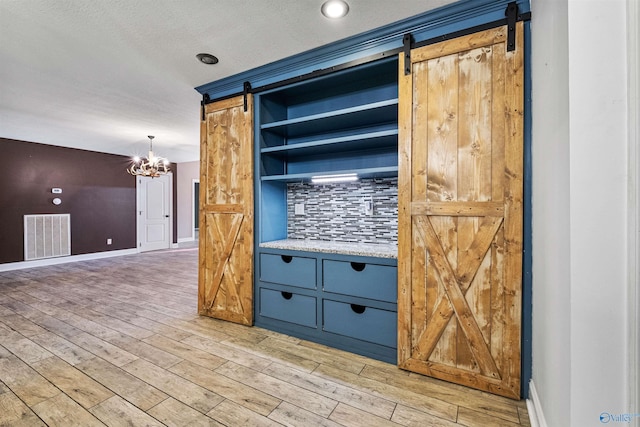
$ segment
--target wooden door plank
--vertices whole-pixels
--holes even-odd
[[[428,127],[427,120],[427,109],[430,93],[426,90],[414,91],[412,95],[416,102],[413,107],[412,140],[411,176],[413,177],[411,189],[412,198],[419,200],[426,200],[427,194],[427,171],[428,157],[426,140]],[[414,309],[412,313],[413,325],[420,324],[427,321],[429,316],[429,309],[426,305],[430,289],[425,290],[413,288],[411,294],[411,299]],[[426,276],[426,257],[413,257],[414,262],[412,267],[413,275],[412,282]],[[412,72],[413,81],[422,79],[429,71],[426,63],[414,65]]]
[[[244,213],[245,209],[244,205],[236,204],[217,204],[215,205],[207,205],[202,208],[203,212],[208,213],[236,213],[240,214]]]
[[[424,108],[426,115],[421,120],[428,124],[425,128],[426,136],[425,140],[414,140],[414,144],[424,145],[423,150],[428,152],[426,180],[427,191],[426,202],[445,202],[457,199],[458,185],[456,177],[459,173],[457,160],[458,150],[459,107],[458,96],[459,77],[458,73],[459,63],[457,56],[452,55],[425,61],[428,69],[428,75],[415,77],[414,82],[426,81],[426,84],[416,84],[413,91],[419,93],[425,90],[429,93],[429,104]],[[447,364],[454,363],[457,350],[456,337],[458,333],[458,324],[450,321],[442,332],[435,348],[428,358],[432,361]],[[442,247],[449,263],[457,264],[457,242],[448,230],[457,229],[457,219],[450,217],[438,217],[432,223],[441,239]],[[444,297],[444,290],[439,284],[435,265],[427,248],[428,257],[426,283],[427,310],[434,314],[434,303]],[[419,323],[417,306],[413,320],[416,330]],[[416,201],[423,200],[414,195],[411,200]],[[415,294],[423,294],[417,286]],[[416,105],[415,110],[420,108]]]
[[[492,79],[492,47],[482,46],[458,54],[459,77],[458,98],[465,101],[460,104],[460,116],[464,118],[460,123],[457,158],[459,170],[457,177],[458,185],[458,201],[472,201],[476,203],[491,200],[491,155]],[[482,268],[475,272],[479,279],[466,295],[466,299],[472,310],[475,320],[482,331],[486,331],[488,313],[490,309],[490,302],[486,288],[488,284],[480,278],[485,274]],[[456,366],[471,371],[477,371],[478,369],[465,334],[458,330],[456,341]],[[458,218],[457,236],[459,253],[463,254],[478,229],[478,217]]]
[[[414,88],[414,92],[419,93],[425,90],[429,93],[429,102],[426,107],[414,106],[416,111],[424,110],[426,114],[423,118],[416,115],[416,120],[427,124],[425,131],[426,140],[413,140],[414,145],[424,146],[423,150],[428,150],[426,181],[427,189],[426,200],[442,202],[458,199],[458,183],[456,178],[458,174],[458,146],[459,112],[457,88],[459,84],[458,73],[458,59],[454,56],[449,56],[428,61],[428,76],[415,76],[428,81],[427,85],[418,84]],[[411,201],[418,201],[422,199],[414,194]],[[417,98],[415,104],[421,101]]]
[[[461,103],[459,110],[460,117],[465,119],[460,121],[457,159],[459,172],[457,176],[458,186],[458,195],[457,200],[479,202],[491,200],[491,162],[492,146],[491,123],[493,107],[492,101],[492,46],[476,48],[459,54],[459,82],[457,95],[466,102]]]
[[[524,50],[523,22],[518,22],[516,28],[516,50],[506,54],[507,79],[505,84],[506,112],[505,116],[506,132],[505,163],[505,212],[504,249],[505,253],[504,268],[504,320],[505,324],[503,345],[506,363],[502,370],[507,373],[508,383],[504,386],[513,398],[519,395],[520,361],[521,284],[522,278],[522,255],[523,245],[522,240],[523,218],[523,139],[524,93],[523,82],[524,64],[523,55],[518,53]]]
[[[427,202],[411,202],[411,215],[446,216],[451,216],[484,217],[489,216],[504,217],[504,202],[481,202],[465,201],[466,202],[453,201],[441,202],[433,201]]]
[[[499,90],[506,87],[506,61],[505,57],[507,52],[503,49],[493,48],[492,75],[492,101],[494,108],[492,109],[491,128],[492,141],[491,146],[492,155],[491,162],[492,167],[491,178],[492,186],[491,201],[498,204],[504,204],[505,156],[506,133],[505,112],[507,108],[505,97],[505,90]]]
[[[449,40],[445,42],[429,45],[422,48],[413,50],[411,56],[412,63],[417,63],[436,58],[449,55],[479,47],[502,43],[506,40],[506,26],[481,31],[467,36]]]
[[[445,262],[454,266],[458,264],[458,243],[456,233],[451,231],[457,229],[458,218],[453,217],[437,216],[428,219],[436,234],[441,245],[441,249]],[[456,364],[458,349],[457,337],[459,333],[459,326],[456,319],[444,322],[444,329],[432,352],[428,357],[429,361],[448,365]],[[424,232],[417,220],[424,217],[414,217],[414,225],[416,232],[421,238],[429,259],[429,272],[426,285],[428,289],[433,288],[433,297],[429,302],[430,307],[436,306],[437,302],[444,299],[449,304],[446,290],[441,284],[438,264],[429,245],[429,241],[424,238]],[[425,330],[431,330],[438,322],[437,316],[425,326]]]
[[[413,135],[412,102],[399,102],[398,109],[398,247],[398,260],[407,260],[407,262],[398,262],[398,307],[406,307],[405,310],[398,309],[398,362],[401,367],[403,361],[410,359],[411,355],[412,321],[412,312],[409,308],[412,303],[412,287],[413,269],[412,246],[413,236],[411,222],[412,171],[412,141]],[[412,100],[412,78],[414,74],[408,75],[404,74],[405,60],[404,54],[400,52],[398,69],[399,81],[398,91],[400,100]]]

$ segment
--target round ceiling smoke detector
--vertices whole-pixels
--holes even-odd
[[[349,6],[345,1],[341,0],[329,0],[322,4],[321,11],[324,16],[331,19],[335,19],[343,17],[347,14],[349,10]]]
[[[206,53],[200,53],[196,55],[197,59],[204,64],[211,65],[216,64],[219,62],[218,58],[210,54]]]

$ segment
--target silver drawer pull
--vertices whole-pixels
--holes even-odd
[[[282,290],[281,295],[285,300],[290,300],[292,298],[293,294],[289,292],[285,292],[283,291]]]
[[[350,262],[351,268],[356,271],[359,272],[363,271],[365,269],[366,265],[365,263],[354,262]]]
[[[361,314],[365,312],[366,308],[366,306],[364,306],[356,304],[350,304],[352,311],[358,314]]]
[[[285,255],[281,255],[281,258],[284,263],[290,263],[292,260],[292,256]]]

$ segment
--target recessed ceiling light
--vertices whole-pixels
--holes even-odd
[[[333,19],[344,17],[348,13],[349,9],[348,5],[345,1],[341,0],[330,0],[322,4],[321,11],[325,17]]]
[[[211,65],[216,64],[219,62],[218,58],[210,54],[206,53],[201,53],[196,55],[197,59],[204,64]]]

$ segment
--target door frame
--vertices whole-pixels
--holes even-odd
[[[192,240],[196,240],[195,237],[195,230],[198,229],[199,231],[199,224],[195,220],[195,213],[199,210],[199,206],[196,206],[196,184],[200,183],[199,177],[198,179],[194,178],[191,185],[191,214],[190,223],[192,224],[191,231]]]
[[[136,177],[136,249],[137,253],[141,253],[141,246],[140,235],[142,223],[140,216],[141,177]],[[167,173],[169,185],[168,209],[169,215],[169,244],[168,248],[178,247],[173,242],[173,172]]]

